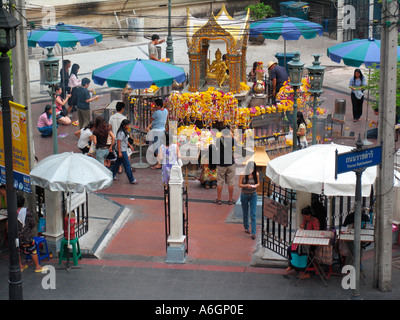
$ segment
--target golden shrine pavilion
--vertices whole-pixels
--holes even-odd
[[[244,18],[236,19],[231,17],[223,4],[221,11],[215,17],[213,12],[208,20],[193,17],[187,8],[187,41],[189,60],[189,66],[190,80],[188,90],[191,92],[196,92],[206,84],[215,85],[221,87],[225,85],[229,87],[229,91],[235,94],[241,91],[240,82],[247,83],[246,74],[246,56],[250,23],[249,10]],[[209,49],[209,42],[213,40],[223,40],[226,44],[226,53],[223,57],[219,49],[215,53],[215,60],[211,62],[211,58],[207,57]]]

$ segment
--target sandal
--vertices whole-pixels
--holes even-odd
[[[229,205],[233,205],[237,203],[233,200],[229,200],[228,203]]]
[[[157,167],[158,166],[154,166],[150,168],[154,170],[161,169],[162,167],[161,166]]]
[[[216,198],[213,202],[219,205],[223,204],[222,203],[222,201],[217,199]]]
[[[45,267],[43,267],[40,269],[35,269],[35,271],[33,272],[38,273],[44,272],[48,270],[48,268],[44,266]]]
[[[25,265],[21,268],[21,272],[22,272],[29,267],[27,266],[29,265]]]

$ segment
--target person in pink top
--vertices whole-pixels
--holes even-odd
[[[52,126],[53,122],[52,117],[52,109],[51,105],[46,105],[44,111],[40,116],[38,120],[38,124],[37,124],[39,132],[41,133],[41,137],[44,138],[48,137],[52,135]]]
[[[70,125],[71,123],[71,119],[66,115],[68,115],[68,111],[65,106],[67,103],[71,95],[69,94],[68,93],[66,99],[63,99],[61,95],[62,95],[62,88],[57,84],[55,87],[55,101],[57,117],[57,123],[59,123],[65,125]]]

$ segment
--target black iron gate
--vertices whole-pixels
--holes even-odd
[[[287,249],[294,237],[294,233],[292,230],[293,204],[296,194],[294,190],[282,188],[274,184],[269,180],[264,179],[263,182],[262,218],[262,245],[265,247],[282,256],[287,257]]]
[[[187,255],[189,246],[188,245],[189,241],[188,226],[188,190],[187,186],[183,187],[182,188],[183,210],[183,235],[185,235],[185,252]],[[165,236],[166,250],[168,246],[168,238],[170,234],[170,190],[169,186],[165,186],[164,191],[164,199],[165,221]]]

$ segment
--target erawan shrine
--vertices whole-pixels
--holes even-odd
[[[194,18],[187,8],[187,17],[186,40],[188,51],[189,73],[185,83],[173,83],[172,92],[165,96],[165,105],[169,112],[169,130],[177,130],[176,138],[180,147],[187,144],[200,152],[208,149],[224,126],[229,126],[236,134],[235,139],[246,149],[246,139],[253,141],[250,154],[254,153],[259,163],[267,164],[269,160],[292,151],[293,147],[293,135],[292,130],[294,107],[293,88],[287,80],[277,93],[276,97],[272,97],[271,82],[268,76],[268,66],[261,61],[252,62],[253,75],[249,76],[246,71],[248,67],[246,57],[250,31],[249,11],[244,15],[235,19],[231,17],[224,6],[216,16],[212,12],[209,19]],[[159,97],[162,89],[153,84],[150,88],[142,90],[124,89],[130,107],[130,116],[133,126],[134,145],[146,147],[146,134],[145,129],[151,116],[155,98]],[[313,103],[314,97],[309,91],[311,87],[309,77],[303,77],[296,93],[296,110],[302,112],[307,123],[307,140],[312,141],[312,117],[314,113],[318,116],[316,143],[323,143],[327,140],[326,133],[329,129],[326,124],[326,111]],[[183,160],[199,163],[199,156],[191,154],[186,160],[183,153]]]

